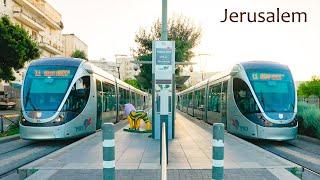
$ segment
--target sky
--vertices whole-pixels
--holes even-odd
[[[296,81],[309,80],[313,74],[320,76],[320,0],[223,0],[168,0],[168,17],[183,15],[191,20],[196,26],[200,26],[202,30],[202,34],[201,43],[194,50],[196,54],[206,54],[208,55],[197,56],[192,60],[199,63],[194,68],[195,71],[222,71],[238,62],[254,60],[265,60],[279,62],[289,66]],[[126,54],[130,55],[130,49],[135,47],[134,37],[140,28],[149,28],[156,19],[161,18],[161,0],[50,0],[46,0],[61,13],[64,26],[63,33],[74,33],[81,39],[87,43],[89,47],[89,60],[95,60],[103,58],[110,60],[115,60],[115,54]],[[280,8],[280,11],[295,11],[307,13],[308,23],[249,23],[245,22],[241,23],[220,23],[224,18],[225,8],[229,11],[238,11],[252,12],[269,11],[276,12],[276,8]]]

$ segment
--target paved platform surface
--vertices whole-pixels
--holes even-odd
[[[20,175],[24,177],[31,174],[28,179],[102,179],[102,141],[101,132],[98,132],[68,147],[62,149],[46,157],[25,166],[19,169]],[[189,120],[177,112],[176,121],[176,139],[169,141],[169,156],[168,175],[169,179],[211,179],[211,168],[212,136],[210,128],[201,126],[195,121]],[[286,169],[299,166],[281,158],[254,145],[225,132],[225,179],[297,179]],[[159,179],[160,175],[159,154],[159,141],[148,137],[149,134],[133,134],[119,129],[116,133],[116,159],[117,179]]]

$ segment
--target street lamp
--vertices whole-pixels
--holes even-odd
[[[203,64],[201,56],[210,56],[210,54],[206,53],[200,53],[196,55],[199,56],[200,60],[200,69],[202,78],[201,78],[203,82],[204,78],[204,67],[206,67],[206,62],[203,67]]]
[[[116,62],[116,66],[118,74],[118,78],[121,79],[120,74],[120,70],[119,72],[120,67]]]
[[[118,78],[121,79],[120,72],[120,63],[118,63],[118,58],[124,58],[128,56],[124,54],[115,54],[116,62],[116,66],[118,74]]]

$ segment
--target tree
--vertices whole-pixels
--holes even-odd
[[[320,77],[313,76],[311,80],[303,83],[299,85],[298,90],[298,95],[301,96],[308,97],[312,95],[314,95],[320,98]]]
[[[0,20],[0,80],[8,81],[6,82],[16,80],[13,73],[13,69],[17,71],[18,70],[24,67],[25,62],[26,62],[39,57],[40,55],[40,51],[37,43],[32,40],[30,35],[22,27],[13,24],[7,16],[3,16]]]
[[[175,41],[175,47],[176,45],[175,54],[175,62],[181,62],[190,61],[194,56],[193,48],[197,46],[200,42],[201,34],[201,29],[192,24],[186,17],[179,16],[168,20],[168,40]],[[134,51],[136,59],[139,61],[152,61],[152,41],[161,39],[161,23],[158,19],[152,26],[150,31],[141,28],[135,37],[135,41],[137,44],[137,50]],[[148,65],[145,64],[140,66],[140,73],[137,78],[143,89],[148,89],[152,88],[152,65],[148,64]],[[183,67],[181,66],[176,68],[175,75],[179,75]]]
[[[141,89],[141,87],[139,83],[136,79],[127,79],[123,81],[130,85],[138,89]]]
[[[85,52],[80,50],[76,50],[72,53],[71,57],[76,58],[85,59],[83,60],[88,60],[87,56]]]

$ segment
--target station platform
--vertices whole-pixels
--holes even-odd
[[[211,126],[177,112],[175,124],[176,134],[175,139],[169,141],[168,179],[211,179],[212,154],[212,139]],[[55,152],[43,158],[33,162],[19,169],[20,178],[35,179],[102,179],[102,133],[98,132],[73,144]],[[290,169],[299,169],[299,166],[273,154],[237,137],[225,132],[225,157],[224,161],[225,175],[225,179],[266,179],[270,180],[275,179],[299,179],[291,173]],[[128,123],[124,121],[115,125],[116,129],[115,139],[116,145],[116,175],[117,179],[160,179],[160,141],[149,138],[149,134],[136,134],[123,131],[123,127]]]

